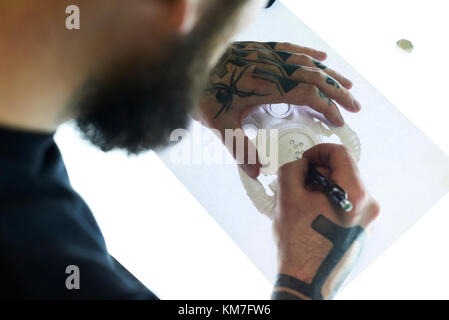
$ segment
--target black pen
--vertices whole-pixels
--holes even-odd
[[[308,174],[307,183],[313,183],[320,187],[321,191],[329,197],[330,201],[340,207],[347,212],[350,212],[353,208],[352,203],[348,200],[348,196],[345,190],[344,191],[341,187],[334,183],[329,181],[315,168],[313,164],[309,163],[309,170]]]

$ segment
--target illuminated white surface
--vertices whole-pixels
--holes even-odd
[[[268,298],[271,285],[217,224],[152,152],[133,160],[119,154],[104,155],[80,142],[70,129],[64,128],[58,137],[74,185],[92,208],[104,234],[111,253],[142,281],[163,298],[237,298]],[[446,125],[448,103],[444,98],[447,68],[438,61],[448,44],[433,41],[439,37],[435,24],[444,21],[434,17],[445,12],[430,0],[424,8],[432,12],[418,30],[423,44],[415,37],[405,35],[401,31],[406,16],[400,15],[395,3],[382,1],[373,2],[372,8],[354,1],[341,1],[336,4],[331,1],[301,2],[301,7],[294,8],[301,18],[384,94],[405,114],[445,150],[449,152]],[[445,246],[449,241],[445,226],[449,225],[448,211],[449,202],[447,196],[439,205],[383,256],[341,293],[340,298],[382,298],[433,297],[448,298],[445,288],[449,283],[449,279],[444,272],[449,265]],[[396,56],[395,41],[408,36],[415,44],[415,50],[411,56]],[[392,11],[390,21],[381,15],[381,8]],[[417,7],[414,13],[425,12],[423,8]],[[369,47],[365,38],[367,34],[371,37]],[[297,6],[298,1],[284,1]],[[424,275],[426,281],[415,281]],[[384,25],[376,26],[380,19]],[[421,30],[434,33],[429,35]],[[413,5],[409,0],[407,6]],[[415,54],[422,59],[414,58]]]
[[[244,40],[269,41],[273,40],[293,42],[327,51],[329,55],[328,65],[343,72],[354,81],[353,94],[358,97],[364,107],[360,114],[343,113],[349,125],[358,135],[361,141],[362,151],[359,166],[362,177],[368,188],[381,205],[382,213],[352,275],[356,276],[429,210],[439,199],[449,191],[449,158],[439,149],[384,97],[332,49],[294,15],[278,3],[269,11],[264,13],[237,38]],[[239,182],[236,169],[228,165],[217,165],[213,166],[189,164],[179,165],[173,163],[167,153],[161,153],[162,159],[227,233],[270,280],[274,280],[276,272],[276,251],[270,236],[271,226],[269,219],[258,216],[255,208],[245,195]],[[208,147],[221,144],[218,140],[209,139],[204,141],[198,141],[200,145]],[[184,142],[178,145],[175,149],[184,150]]]
[[[270,294],[271,285],[249,260],[152,151],[139,157],[130,158],[119,152],[105,154],[81,141],[70,126],[64,126],[59,130],[56,138],[64,157],[72,183],[87,202],[94,214],[105,238],[109,252],[140,280],[163,299],[268,299]]]
[[[405,115],[447,154],[449,154],[449,135],[447,121],[449,117],[449,101],[446,97],[448,81],[449,66],[445,58],[449,51],[449,44],[446,40],[449,23],[447,18],[448,4],[446,0],[415,1],[417,0],[373,1],[342,0],[337,2],[331,0],[311,1],[282,0],[290,9],[344,58],[381,92]],[[340,299],[448,299],[449,274],[449,257],[447,253],[449,217],[449,196],[447,195],[437,204],[414,226],[364,272],[339,294]],[[396,49],[395,42],[402,38],[410,39],[416,48],[407,56]]]

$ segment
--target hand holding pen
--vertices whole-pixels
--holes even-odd
[[[272,298],[324,299],[331,298],[355,261],[361,250],[367,233],[379,213],[379,205],[368,193],[360,177],[355,162],[343,146],[332,144],[320,144],[303,153],[303,159],[286,164],[278,170],[278,213],[274,220],[274,234],[278,249],[279,263],[279,272]],[[322,169],[325,174],[321,174],[316,168]],[[318,190],[313,188],[311,184],[318,186]]]

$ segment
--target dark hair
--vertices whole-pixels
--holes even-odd
[[[124,149],[133,154],[164,146],[168,143],[171,132],[176,129],[186,127],[189,109],[195,105],[207,79],[211,66],[209,64],[213,53],[224,40],[228,41],[232,27],[232,18],[248,1],[236,0],[218,1],[206,6],[201,19],[190,35],[169,39],[161,45],[166,53],[162,56],[150,57],[148,52],[138,52],[117,59],[105,67],[105,71],[91,77],[77,94],[73,104],[78,116],[76,122],[85,137],[104,151],[115,149]]]

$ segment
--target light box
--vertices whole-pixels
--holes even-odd
[[[327,65],[339,71],[354,82],[353,94],[362,104],[364,110],[356,115],[341,111],[347,122],[359,135],[362,146],[362,154],[359,166],[363,179],[369,190],[381,205],[382,210],[372,235],[352,275],[356,276],[420,218],[440,199],[449,191],[449,158],[345,61],[292,13],[280,3],[271,9],[261,14],[255,22],[239,35],[238,40],[268,41],[286,41],[322,50],[328,53]],[[171,155],[186,147],[188,141],[184,141],[172,149],[160,153],[160,157],[201,204],[265,275],[272,281],[276,274],[276,251],[272,238],[271,223],[269,219],[259,214],[250,202],[241,184],[235,164],[181,164],[173,162]],[[204,138],[199,147],[206,152],[223,148],[220,141],[197,124],[193,124],[190,129],[192,133],[200,130]]]

